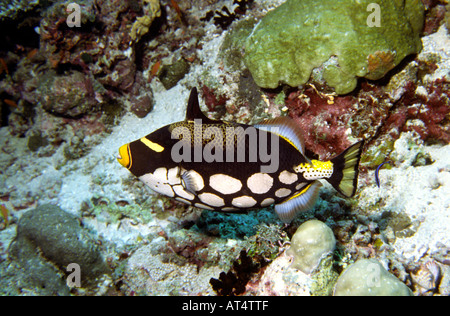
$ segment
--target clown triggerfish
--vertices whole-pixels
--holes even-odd
[[[268,120],[252,126],[230,122],[209,119],[200,110],[196,88],[193,88],[189,98],[185,120],[165,126],[140,139],[119,147],[118,161],[153,190],[187,204],[203,209],[229,212],[266,207],[273,204],[276,212],[281,220],[289,222],[300,212],[308,210],[314,206],[321,184],[318,180],[325,179],[339,192],[347,197],[354,196],[357,186],[358,168],[363,142],[358,142],[330,161],[323,162],[306,158],[302,132],[291,118],[284,117]]]

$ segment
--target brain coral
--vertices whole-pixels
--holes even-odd
[[[358,76],[374,80],[381,78],[407,56],[419,52],[422,47],[419,35],[423,25],[424,9],[421,0],[320,0],[288,0],[276,9],[269,12],[256,26],[246,41],[244,61],[259,86],[266,88],[275,88],[281,83],[296,86],[306,83],[309,79],[314,68],[319,68],[323,80],[339,94],[350,93],[356,86]]]

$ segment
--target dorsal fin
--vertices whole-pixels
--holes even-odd
[[[203,113],[200,108],[197,89],[195,86],[193,89],[192,87],[190,94],[186,111],[186,115],[185,120],[188,121],[194,121],[194,119],[201,119],[204,124],[208,123],[212,123],[216,122],[210,119],[205,115]]]
[[[256,124],[254,126],[261,129],[274,133],[283,138],[289,142],[306,158],[304,141],[303,132],[293,119],[286,117],[277,117],[277,118],[266,120]]]

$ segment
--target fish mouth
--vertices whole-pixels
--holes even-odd
[[[129,144],[125,144],[119,148],[119,153],[117,157],[118,162],[123,166],[128,169],[131,167],[131,157],[130,153]]]

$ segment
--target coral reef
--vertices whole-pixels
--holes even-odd
[[[417,81],[417,63],[414,70],[408,69],[398,75],[402,77],[401,89],[394,83],[397,77],[393,78],[385,89],[378,88],[368,83],[362,83],[361,89],[357,95],[338,96],[322,92],[312,85],[303,90],[294,90],[288,94],[285,103],[289,109],[290,116],[296,120],[304,132],[306,148],[318,155],[323,159],[329,158],[346,149],[352,142],[348,139],[361,137],[370,141],[372,145],[362,159],[363,163],[369,164],[373,168],[382,163],[392,149],[392,145],[402,132],[416,132],[424,141],[446,143],[450,141],[450,128],[448,118],[450,113],[448,79],[440,78],[423,85]],[[413,72],[412,78],[406,73]]]
[[[215,212],[203,212],[196,223],[196,227],[200,230],[210,235],[219,236],[222,238],[230,238],[234,239],[239,238],[249,237],[255,234],[257,230],[257,224],[263,222],[276,222],[277,218],[273,215],[273,210],[260,210],[256,211],[252,211],[247,214],[231,214]]]
[[[448,204],[448,200],[445,196],[448,192],[447,185],[449,181],[448,176],[449,164],[446,159],[450,146],[425,148],[416,134],[409,132],[401,135],[394,145],[394,149],[391,153],[391,157],[399,165],[395,168],[383,170],[382,179],[384,189],[392,192],[386,194],[374,188],[361,191],[357,208],[359,213],[369,215],[377,221],[382,232],[386,234],[388,242],[398,249],[402,248],[403,256],[418,259],[424,256],[425,252],[434,250],[437,242],[448,243],[448,236],[442,234],[446,229],[446,224],[434,220],[441,217]],[[429,162],[422,165],[413,166],[421,150],[423,155],[429,156]],[[419,191],[421,196],[429,196],[424,203],[418,196]],[[413,247],[414,244],[428,245],[425,247]],[[407,179],[417,179],[414,181],[399,180],[403,177]],[[436,240],[435,235],[441,236]]]
[[[357,105],[356,99],[352,96],[336,97],[320,93],[313,85],[302,91],[294,91],[288,94],[285,104],[290,111],[290,116],[294,118],[304,133],[305,144],[308,149],[323,159],[327,159],[336,154],[343,151],[351,144],[348,138],[348,132],[351,125],[351,114]]]
[[[308,276],[299,270],[291,268],[291,257],[287,255],[284,251],[280,256],[275,259],[265,270],[261,278],[256,294],[259,295],[284,296],[307,296],[311,295],[312,279]]]
[[[145,117],[148,113],[150,113],[153,108],[154,103],[152,97],[151,93],[147,93],[147,94],[140,96],[134,98],[133,101],[132,105],[130,109],[137,117],[141,118]]]
[[[337,280],[338,274],[333,267],[333,260],[329,257],[321,261],[314,274],[306,274],[299,270],[293,267],[292,261],[292,257],[283,252],[267,267],[264,270],[256,289],[252,294],[259,295],[288,296],[304,296],[308,295],[317,296],[327,296],[331,295],[335,284]]]
[[[19,0],[21,1],[13,0],[2,0],[0,3],[0,21],[6,19],[11,19],[15,18],[18,14],[22,12],[26,12],[33,9],[39,2],[39,0]]]
[[[335,248],[336,241],[332,231],[327,225],[320,221],[316,220],[311,220],[301,224],[291,239],[291,246],[288,250],[287,254],[294,256],[293,267],[298,269],[307,274],[311,274],[319,265],[320,263],[325,257],[333,252]]]
[[[49,71],[40,83],[39,87],[37,89],[37,94],[41,96],[39,101],[44,109],[56,115],[60,115],[73,118],[84,115],[93,111],[98,104],[98,102],[95,98],[93,87],[89,87],[89,82],[81,72],[74,72],[69,75],[57,76],[55,72]]]
[[[420,295],[431,295],[437,292],[437,286],[440,282],[441,276],[441,268],[436,261],[429,261],[424,264],[420,264],[418,268],[414,269],[413,273],[411,273],[411,277],[414,284]]]
[[[350,1],[325,1],[311,3],[307,1],[289,0],[274,10],[269,12],[255,27],[245,45],[245,63],[258,85],[265,88],[275,88],[281,83],[297,86],[307,82],[315,68],[322,67],[322,78],[339,94],[350,93],[357,85],[356,77],[364,77],[372,80],[381,78],[407,56],[418,52],[422,49],[419,34],[423,25],[423,15],[424,9],[421,1],[414,0],[397,2],[383,1],[378,2],[378,14],[384,17],[379,25],[369,25],[370,11],[368,7],[371,1],[361,1],[357,3]]]
[[[386,270],[378,261],[371,259],[362,259],[349,266],[338,279],[334,292],[335,296],[407,296],[411,296],[412,292],[405,284],[401,282]]]
[[[82,287],[95,287],[102,276],[108,273],[108,269],[103,260],[96,242],[86,229],[82,228],[77,218],[63,211],[59,207],[52,205],[43,205],[28,212],[22,216],[17,226],[17,236],[11,245],[9,251],[10,255],[29,275],[30,286],[43,289],[49,294],[69,295],[69,290],[60,275],[68,274],[68,264],[76,263],[83,273],[80,283]]]
[[[284,247],[285,235],[279,232],[279,228],[275,225],[265,226],[267,225],[259,225],[255,235],[249,237],[244,243],[244,249],[240,251],[238,258],[232,262],[231,268],[226,272],[221,272],[218,278],[212,278],[210,281],[211,286],[218,295],[233,296],[246,293],[258,295],[260,286],[261,274],[266,266],[273,261],[277,257]]]
[[[163,256],[155,253],[155,244],[140,247],[130,258],[126,260],[125,266],[115,270],[123,269],[122,284],[121,288],[123,292],[129,295],[179,295],[214,294],[208,283],[207,280],[218,273],[216,268],[206,268],[199,270],[195,264],[179,264],[165,260]]]
[[[332,295],[338,278],[347,279],[347,271],[367,259],[380,273],[380,283],[390,280],[405,293],[421,296],[450,295],[450,241],[448,215],[450,190],[450,107],[448,1],[424,0],[425,21],[420,40],[417,36],[422,17],[419,1],[379,1],[382,12],[381,27],[367,28],[364,23],[375,11],[366,11],[369,1],[363,1],[345,12],[335,11],[328,23],[317,24],[330,14],[329,9],[351,1],[322,1],[288,14],[312,17],[301,26],[302,34],[288,28],[285,17],[282,27],[285,34],[260,42],[262,48],[286,38],[301,38],[285,49],[296,48],[292,55],[306,56],[307,67],[301,68],[306,83],[298,87],[259,88],[245,64],[253,47],[251,41],[280,9],[301,2],[292,0],[160,1],[80,0],[81,27],[68,27],[67,2],[59,1],[0,1],[0,209],[0,290],[5,295]],[[195,85],[200,91],[200,107],[211,118],[250,124],[288,114],[303,131],[308,158],[329,159],[360,139],[365,139],[357,193],[354,199],[344,199],[325,183],[313,209],[298,216],[289,226],[279,222],[271,207],[242,214],[202,211],[152,193],[126,173],[115,158],[120,145],[173,122],[183,120],[189,91]],[[298,247],[296,231],[311,221],[326,223],[329,241],[334,234],[335,246],[318,264],[307,264],[306,274],[297,268],[287,250]],[[68,261],[81,265],[83,286],[69,286]],[[400,37],[397,47],[374,36],[384,25],[390,29],[381,35],[393,42]],[[362,11],[354,26],[343,29],[358,8]],[[393,32],[392,18],[396,15],[405,32]],[[379,172],[380,188],[375,184],[375,167],[389,160]],[[280,52],[264,51],[260,54],[282,60]],[[351,89],[357,78],[357,88],[347,95],[336,94]],[[265,63],[261,67],[264,76],[271,78]],[[374,42],[357,48],[362,39]],[[320,16],[314,14],[315,8],[323,8]],[[423,45],[421,53],[404,58],[406,54],[418,52]],[[345,33],[351,42],[339,39]],[[366,72],[357,73],[364,65]]]
[[[166,89],[170,89],[176,85],[178,81],[182,79],[189,70],[189,64],[183,59],[181,59],[170,65],[163,65],[159,73],[158,77],[163,85]]]
[[[213,288],[217,293],[218,295],[225,296],[233,296],[243,294],[245,291],[246,284],[250,281],[253,275],[259,271],[262,267],[261,263],[255,262],[247,254],[243,249],[240,254],[239,259],[233,263],[232,269],[226,273],[224,272],[220,273],[219,279],[212,278],[210,282]]]
[[[141,17],[137,17],[136,20],[132,26],[130,36],[133,41],[139,41],[142,36],[148,33],[150,27],[154,19],[161,16],[161,12],[159,0],[143,0],[143,10],[145,15]]]
[[[205,21],[210,21],[213,17],[214,24],[221,27],[224,30],[228,28],[232,23],[238,17],[245,14],[247,10],[252,4],[254,0],[233,0],[233,5],[232,7],[225,5],[220,9],[222,10],[210,11],[200,20]]]

